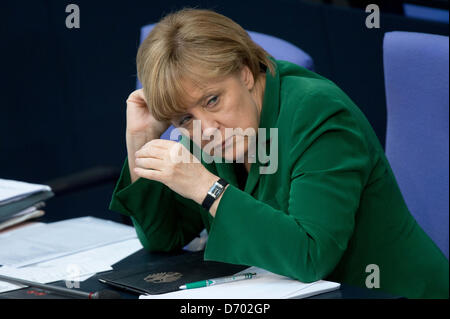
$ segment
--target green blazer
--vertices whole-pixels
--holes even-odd
[[[273,174],[260,174],[261,162],[253,163],[244,186],[239,187],[234,163],[202,163],[208,170],[231,183],[223,194],[214,218],[198,204],[182,197],[161,183],[141,178],[131,185],[127,160],[113,194],[110,209],[130,216],[142,245],[150,251],[167,251],[182,248],[206,228],[209,235],[204,255],[205,260],[255,266],[305,282],[323,279],[365,287],[367,283],[379,283],[379,289],[391,294],[414,298],[449,298],[449,261],[419,226],[408,210],[381,145],[366,117],[347,95],[332,82],[311,71],[288,62],[276,61],[276,75],[267,74],[259,128],[278,128],[278,148],[269,150],[278,154],[278,166]],[[273,137],[267,129],[265,149],[271,149]],[[185,146],[193,146],[192,141],[184,139]]]

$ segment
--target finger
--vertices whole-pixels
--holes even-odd
[[[135,162],[136,166],[144,169],[152,169],[160,171],[163,169],[164,161],[160,159],[152,158],[136,158]]]
[[[146,102],[145,100],[145,96],[143,92],[143,89],[139,89],[134,91],[128,96],[127,101],[128,102],[132,102],[137,103]]]
[[[188,163],[193,163],[198,162],[197,158],[183,145],[180,143],[176,143],[168,150],[167,151],[168,156],[167,154],[166,160],[173,163],[181,163],[179,162]]]
[[[156,158],[162,160],[164,160],[166,157],[167,150],[163,148],[150,146],[152,147],[144,147],[135,153],[135,157],[138,158]]]
[[[135,167],[134,170],[135,174],[143,178],[150,179],[148,180],[153,180],[157,181],[162,182],[162,172],[155,170],[144,169],[139,167]]]
[[[161,139],[153,139],[145,144],[143,147],[143,148],[150,147],[154,147],[154,146],[166,149],[168,149],[174,145],[174,144],[178,144],[178,142],[169,140]]]

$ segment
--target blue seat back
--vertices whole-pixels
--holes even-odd
[[[385,34],[383,50],[387,108],[386,155],[391,165],[405,200],[412,214],[421,226],[448,258],[449,246],[449,39],[445,36],[407,32],[390,32]]]

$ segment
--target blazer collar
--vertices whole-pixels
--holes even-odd
[[[266,129],[266,140],[270,139],[270,128],[275,128],[278,119],[279,111],[279,107],[280,99],[279,101],[280,91],[280,76],[279,72],[278,67],[275,60],[271,59],[273,61],[275,68],[275,75],[272,75],[268,68],[266,74],[266,79],[265,90],[263,98],[263,104],[261,113],[260,117],[259,128]]]

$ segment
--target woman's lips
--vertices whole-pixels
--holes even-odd
[[[220,149],[224,150],[227,146],[232,145],[229,143],[233,141],[234,136],[232,136],[228,138],[221,143],[220,144],[216,144],[212,149],[218,150]]]

